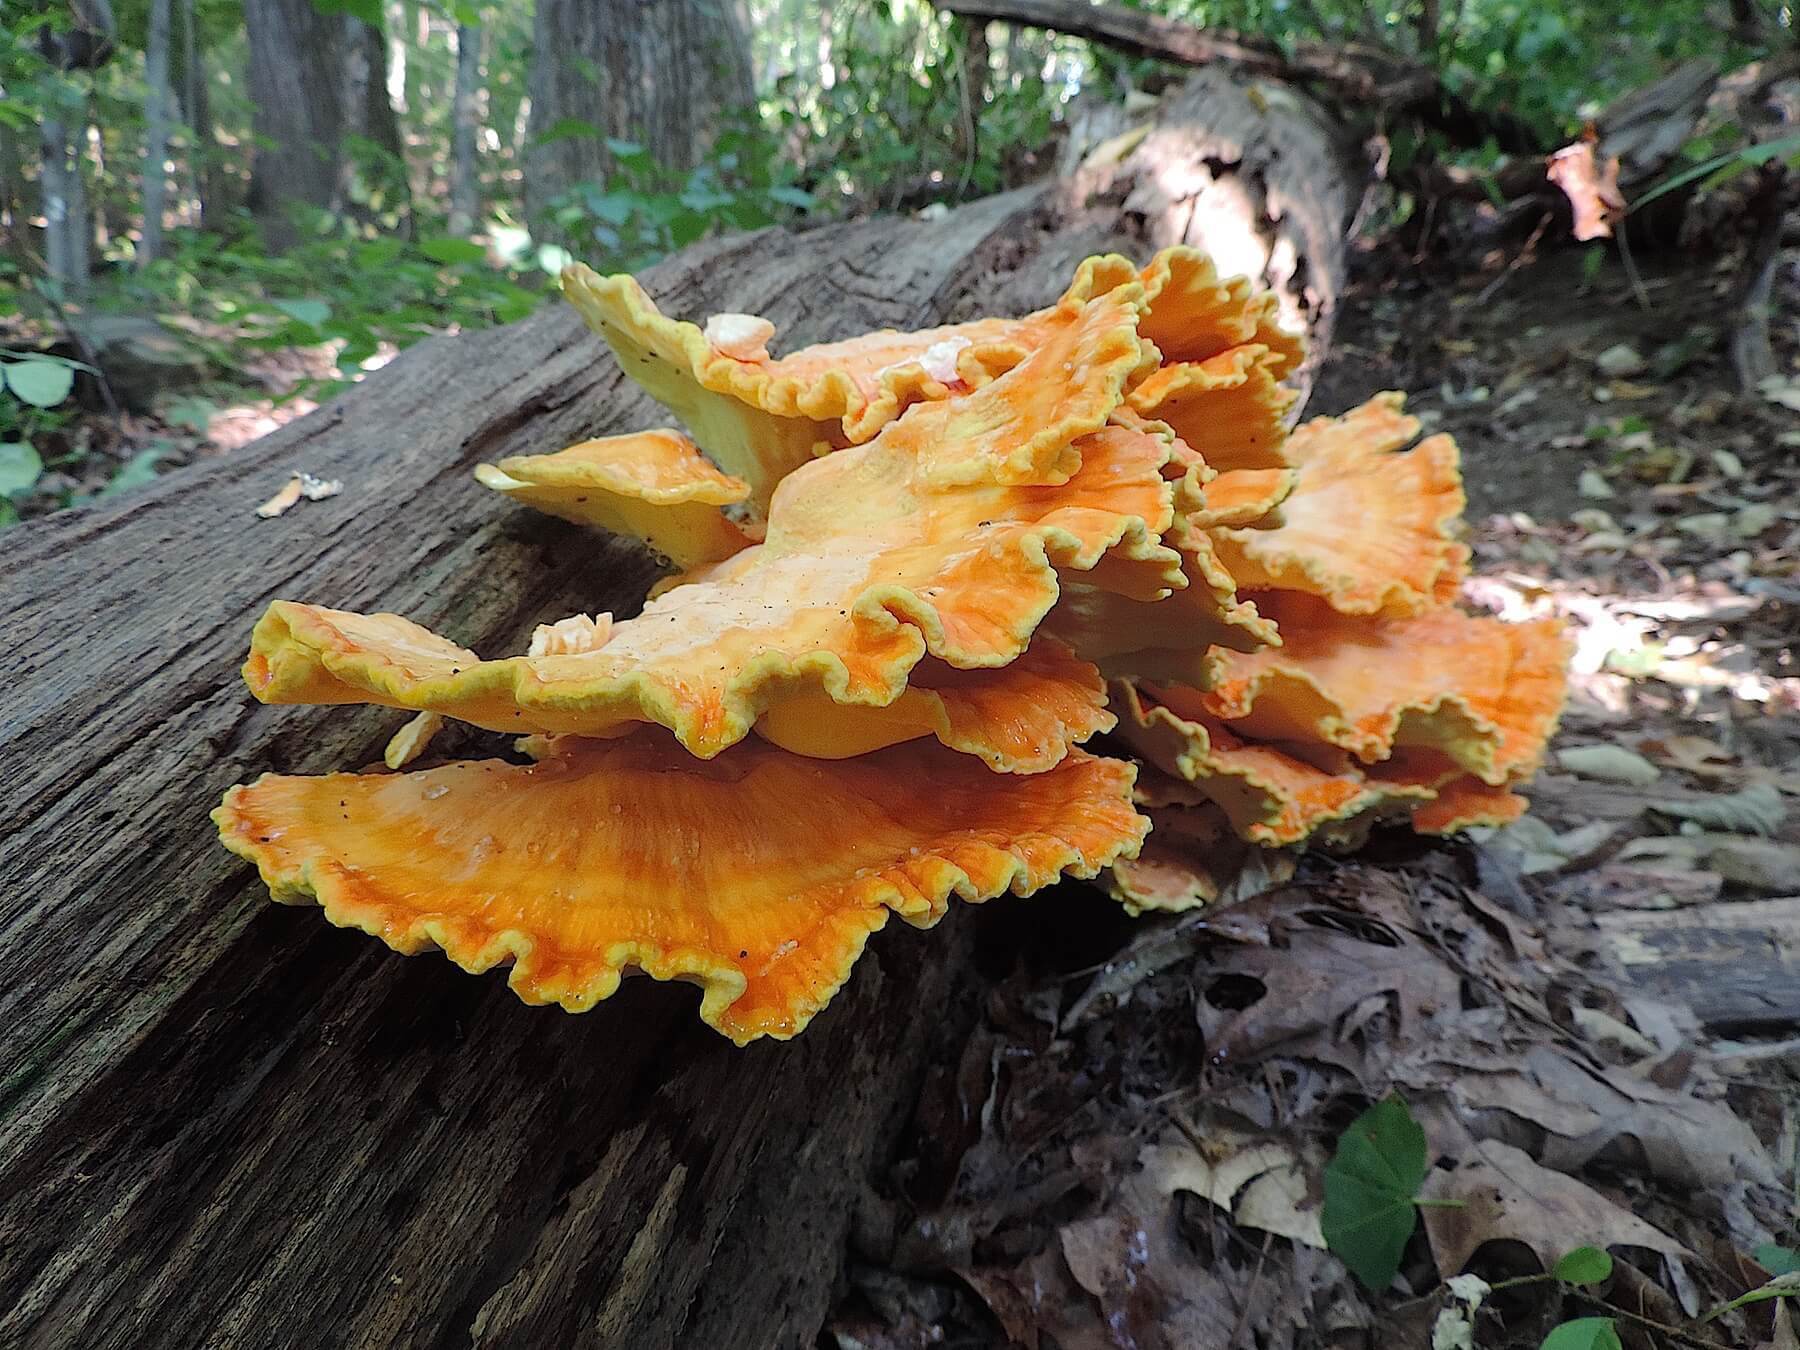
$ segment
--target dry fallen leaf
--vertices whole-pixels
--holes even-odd
[[[1584,778],[1633,786],[1647,786],[1657,781],[1661,775],[1654,765],[1637,753],[1616,745],[1589,745],[1564,748],[1557,753],[1558,762],[1564,768]]]
[[[1285,1142],[1254,1142],[1247,1136],[1230,1131],[1211,1130],[1199,1137],[1199,1148],[1175,1131],[1144,1149],[1139,1158],[1144,1182],[1163,1195],[1184,1191],[1199,1195],[1235,1218],[1241,1227],[1258,1229],[1321,1249],[1326,1245],[1320,1225],[1320,1198],[1310,1195],[1306,1172],[1322,1170],[1323,1157],[1305,1159]]]
[[[1575,239],[1613,239],[1613,212],[1625,210],[1625,195],[1618,190],[1618,155],[1614,155],[1603,164],[1595,151],[1595,143],[1590,138],[1565,147],[1550,157],[1550,165],[1543,174],[1566,195],[1575,214]]]
[[[1572,1246],[1638,1246],[1676,1257],[1688,1254],[1684,1245],[1571,1176],[1543,1167],[1522,1150],[1500,1142],[1481,1142],[1454,1168],[1429,1175],[1420,1195],[1427,1200],[1460,1202],[1459,1206],[1426,1205],[1420,1209],[1438,1272],[1446,1277],[1460,1272],[1481,1244],[1498,1239],[1518,1241],[1531,1248],[1546,1271]]]

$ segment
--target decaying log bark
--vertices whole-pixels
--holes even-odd
[[[637,549],[518,511],[470,483],[472,464],[665,421],[562,305],[520,325],[419,346],[333,404],[239,453],[179,471],[116,503],[33,522],[0,535],[1,678],[7,691],[0,863],[0,1344],[11,1346],[758,1346],[809,1346],[827,1305],[857,1195],[911,1095],[967,968],[967,923],[882,933],[832,1007],[796,1042],[736,1050],[694,1018],[692,991],[640,981],[581,1018],[519,1004],[496,977],[471,978],[434,956],[408,961],[306,909],[273,908],[251,870],[218,847],[206,814],[226,786],[268,770],[315,772],[373,762],[398,715],[374,710],[263,709],[236,674],[255,615],[277,596],[404,613],[485,651],[517,650],[534,623],[579,610],[633,611],[653,572]],[[1330,150],[1275,116],[1219,135],[1163,125],[1124,161],[1094,168],[1079,193],[1057,185],[984,201],[930,223],[895,219],[707,243],[650,271],[647,286],[675,314],[762,311],[795,343],[1035,306],[1054,297],[1081,255],[1191,237],[1227,246],[1226,180],[1258,213],[1243,224],[1323,336],[1342,273],[1340,238],[1351,194],[1323,183]],[[259,521],[253,508],[298,468],[345,482],[341,495]],[[1215,84],[1169,114],[1226,108],[1229,92]]]

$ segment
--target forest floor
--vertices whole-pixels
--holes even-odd
[[[1800,499],[1800,386],[1738,396],[1718,340],[1729,274],[1688,263],[1645,263],[1646,311],[1615,271],[1584,284],[1579,257],[1564,251],[1512,271],[1426,280],[1394,253],[1366,259],[1309,412],[1336,413],[1388,387],[1462,445],[1476,564],[1464,601],[1512,617],[1561,615],[1577,640],[1571,701],[1525,821],[1449,845],[1381,834],[1353,857],[1307,856],[1292,884],[1221,908],[1134,923],[1083,886],[980,913],[994,976],[969,1038],[944,1048],[893,1163],[855,1227],[846,1292],[823,1341],[842,1350],[1011,1343],[1078,1350],[1537,1347],[1560,1320],[1613,1317],[1626,1346],[1799,1347],[1779,1298],[1703,1322],[1706,1311],[1800,1265],[1800,1072]],[[1428,1141],[1428,1198],[1393,1287],[1371,1294],[1323,1247],[1319,1177],[1339,1135],[1364,1106],[1393,1092],[1408,1102]],[[1800,260],[1787,257],[1774,341],[1790,380],[1800,369]],[[1535,1276],[1583,1245],[1618,1257],[1607,1279],[1585,1287]],[[1464,1270],[1503,1290],[1445,1282]]]

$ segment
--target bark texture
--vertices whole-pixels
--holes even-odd
[[[190,1345],[666,1347],[811,1347],[831,1294],[856,1202],[937,1043],[955,1056],[957,990],[976,991],[962,916],[926,936],[896,924],[876,937],[846,990],[797,1042],[734,1049],[694,1017],[695,991],[639,980],[584,1017],[520,1005],[497,976],[470,978],[436,955],[407,960],[304,909],[275,908],[251,870],[218,847],[206,814],[227,786],[267,770],[310,773],[374,762],[400,715],[380,710],[260,708],[236,674],[254,617],[278,596],[404,613],[485,651],[517,650],[535,623],[585,609],[631,613],[653,575],[637,548],[515,509],[469,482],[473,464],[666,421],[564,306],[517,325],[416,347],[339,401],[230,457],[185,468],[116,503],[31,522],[0,535],[0,678],[11,699],[0,737],[10,790],[0,800],[0,1293],[0,1345],[145,1350]],[[645,284],[673,314],[749,310],[772,316],[792,343],[1026,309],[1051,300],[1086,253],[1174,241],[1199,219],[1173,181],[1215,182],[1164,128],[1134,158],[1084,182],[990,198],[933,223],[892,219],[704,244],[650,271]],[[345,481],[343,494],[262,522],[253,508],[298,468]],[[1296,225],[1245,218],[1280,239]]]
[[[400,159],[398,125],[385,90],[385,48],[379,31],[346,15],[320,13],[309,0],[249,0],[245,8],[254,132],[268,143],[256,152],[248,200],[271,249],[289,248],[298,238],[289,213],[296,204],[337,211],[347,206],[354,172],[346,137],[361,135]],[[405,173],[398,173],[396,188],[404,190]]]
[[[457,27],[457,66],[454,90],[452,155],[450,193],[451,201],[449,228],[453,235],[466,235],[471,232],[480,209],[477,146],[481,84],[480,70],[483,30],[479,25],[462,24]]]
[[[606,139],[639,142],[662,167],[682,171],[697,164],[727,115],[748,106],[754,97],[749,40],[742,13],[732,0],[540,0],[535,15],[535,56],[530,78],[530,137],[534,142],[570,118],[590,125],[599,135],[563,135],[531,149],[526,166],[527,206],[534,219],[563,191],[579,183],[603,181],[613,165]]]

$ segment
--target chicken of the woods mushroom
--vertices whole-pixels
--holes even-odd
[[[244,678],[265,703],[366,703],[413,711],[377,771],[263,778],[230,790],[214,815],[226,846],[255,863],[277,901],[311,903],[405,954],[435,948],[472,973],[507,964],[519,997],[579,1012],[610,996],[630,970],[701,986],[700,1016],[734,1041],[793,1036],[824,1008],[889,914],[928,928],[956,896],[971,902],[1097,876],[1133,914],[1216,902],[1246,877],[1277,881],[1306,842],[1353,843],[1382,821],[1433,834],[1513,820],[1562,704],[1566,643],[1553,624],[1505,624],[1457,607],[1469,553],[1456,536],[1463,503],[1455,444],[1420,432],[1395,394],[1289,431],[1302,341],[1281,325],[1274,299],[1184,247],[1137,267],[1116,255],[1088,259],[1055,304],[1026,316],[849,337],[772,356],[776,327],[755,315],[723,314],[698,325],[665,317],[635,279],[568,268],[564,293],[682,428],[647,429],[479,467],[477,481],[521,505],[640,540],[673,567],[636,616],[579,615],[539,628],[525,654],[489,660],[406,619],[278,600],[257,624]],[[506,735],[489,758],[413,768],[447,718]]]

